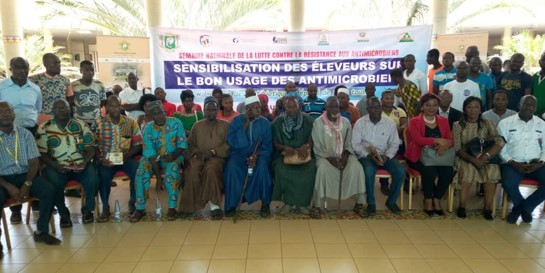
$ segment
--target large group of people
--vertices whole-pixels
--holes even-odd
[[[545,110],[545,52],[540,59],[541,70],[532,77],[521,69],[525,56],[514,54],[508,71],[498,71],[498,59],[490,60],[490,73],[485,73],[476,47],[468,47],[467,62],[454,63],[454,54],[445,52],[440,64],[438,49],[429,50],[426,62],[433,66],[427,75],[415,68],[416,56],[409,54],[402,59],[402,67],[391,70],[390,77],[397,88],[381,92],[380,98],[375,96],[376,88],[373,83],[365,83],[366,95],[355,105],[350,102],[350,90],[345,86],[337,86],[333,94],[325,100],[319,98],[317,84],[308,84],[308,97],[302,98],[294,81],[285,85],[286,94],[277,101],[274,110],[270,112],[267,96],[248,87],[243,102],[234,109],[232,97],[216,87],[202,105],[196,104],[192,90],[181,91],[179,108],[167,100],[164,89],[158,86],[153,93],[137,88],[138,78],[135,73],[128,73],[126,89],[116,86],[113,93],[107,94],[103,84],[94,78],[94,65],[87,60],[80,63],[82,78],[71,83],[60,72],[60,62],[54,54],[45,54],[43,60],[46,72],[28,78],[29,63],[21,57],[10,60],[11,76],[0,83],[0,204],[10,198],[23,202],[31,196],[37,197],[40,214],[34,240],[48,244],[59,244],[60,240],[49,234],[48,221],[55,206],[59,214],[61,228],[73,226],[69,211],[64,202],[64,188],[69,179],[80,182],[86,195],[81,211],[82,223],[107,222],[112,217],[109,197],[114,173],[123,170],[130,179],[129,208],[130,222],[137,222],[146,215],[146,206],[152,181],[160,199],[166,191],[168,220],[191,216],[200,209],[210,209],[213,219],[235,216],[242,202],[253,203],[261,200],[260,216],[268,217],[272,200],[283,201],[282,213],[296,212],[320,218],[325,199],[355,199],[354,212],[363,217],[376,215],[375,176],[379,169],[385,169],[391,176],[391,185],[381,180],[381,192],[388,196],[385,205],[394,215],[401,212],[397,200],[406,181],[408,168],[418,170],[422,176],[424,212],[429,215],[445,215],[440,203],[452,182],[460,190],[457,216],[465,219],[467,199],[472,182],[482,184],[484,195],[483,218],[493,221],[492,206],[497,184],[501,183],[515,205],[506,220],[514,224],[521,215],[524,222],[532,222],[532,210],[545,199],[545,149],[542,144],[545,122],[539,117]],[[541,186],[526,199],[520,194],[518,183],[525,176],[538,180]],[[10,220],[14,224],[21,222],[20,207],[13,207]],[[102,209],[99,215],[94,215],[96,194],[100,195]]]

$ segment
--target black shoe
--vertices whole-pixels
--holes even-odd
[[[140,221],[142,217],[146,215],[146,212],[143,210],[135,210],[135,212],[131,215],[130,220],[130,222],[136,222]]]
[[[517,221],[520,215],[521,215],[522,209],[520,205],[518,205],[513,207],[511,212],[507,215],[506,220],[507,222],[511,224],[515,224]]]
[[[491,221],[494,220],[494,216],[492,215],[492,211],[490,210],[485,210],[484,209],[483,214],[484,219]]]
[[[130,201],[128,203],[129,214],[131,215],[135,213],[134,212],[136,211],[135,203]]]
[[[225,217],[234,217],[234,216],[236,213],[236,209],[232,209],[230,210],[226,210],[225,213]]]
[[[376,214],[376,205],[372,204],[374,205],[369,204],[367,207],[367,216],[370,217],[375,216]]]
[[[388,196],[390,192],[390,190],[388,185],[387,183],[385,184],[381,184],[380,190],[383,195]]]
[[[223,218],[223,213],[220,208],[216,209],[215,209],[211,211],[211,219],[214,220],[222,220]]]
[[[37,230],[36,232],[33,233],[33,237],[35,242],[42,242],[48,245],[57,245],[61,244],[62,241],[51,235],[45,232],[42,232],[38,234]]]
[[[443,210],[441,209],[437,210],[434,210],[434,214],[438,215],[439,216],[444,216],[445,214]]]
[[[434,215],[434,210],[425,210],[424,208],[424,211],[428,216],[433,217]]]
[[[79,190],[75,189],[71,190],[66,190],[65,192],[65,196],[70,197],[75,197],[80,198],[81,196],[81,194]]]
[[[462,207],[459,207],[457,210],[457,216],[460,218],[465,219],[467,216],[466,209]]]
[[[364,213],[365,211],[363,205],[364,204],[357,204],[356,202],[354,209],[353,207],[353,211],[361,217],[363,218],[365,217],[365,213]]]
[[[31,205],[32,211],[39,211],[39,206],[40,202],[39,204],[40,201],[38,200],[34,200],[36,201],[31,202]]]
[[[397,215],[401,213],[401,209],[398,207],[396,203],[386,203],[386,206],[392,213]]]
[[[260,212],[260,216],[263,218],[268,218],[266,217],[270,216],[270,205],[268,204],[262,204]]]
[[[521,213],[522,220],[526,223],[531,223],[533,219],[532,215],[531,213],[524,210],[522,210]]]
[[[73,224],[69,216],[63,217],[61,215],[60,222],[60,227],[63,228],[69,228],[73,226]]]
[[[310,217],[313,219],[320,219],[321,217],[321,210],[318,208],[312,208],[310,211]]]
[[[85,209],[82,209],[82,220],[83,224],[93,223],[95,219],[94,218],[93,212],[91,212]]]
[[[14,211],[11,213],[10,220],[11,224],[20,224],[22,221],[21,211]]]

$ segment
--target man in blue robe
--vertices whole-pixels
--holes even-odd
[[[261,217],[268,217],[270,214],[270,206],[272,189],[271,166],[270,168],[272,149],[272,135],[271,126],[268,120],[260,116],[261,111],[259,99],[255,95],[245,99],[246,114],[242,114],[234,118],[229,126],[228,131],[227,141],[231,149],[224,170],[225,212],[225,216],[233,216],[237,207],[246,180],[247,178],[247,185],[244,191],[244,200],[249,204],[258,200],[262,200],[261,213]]]

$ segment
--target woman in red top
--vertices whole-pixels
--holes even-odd
[[[233,110],[233,99],[231,95],[227,94],[223,94],[222,97],[221,102],[222,108],[218,111],[217,115],[217,119],[226,120],[229,124],[235,116],[239,115],[239,113]]]
[[[419,171],[422,176],[422,184],[424,192],[424,211],[430,216],[436,214],[441,216],[444,215],[440,202],[452,180],[453,176],[453,166],[425,166],[420,162],[420,158],[422,150],[425,146],[431,146],[436,150],[438,155],[444,154],[453,144],[453,139],[447,119],[438,115],[437,114],[440,98],[434,94],[428,93],[421,97],[422,113],[409,120],[407,148],[405,152],[405,156],[410,167]]]

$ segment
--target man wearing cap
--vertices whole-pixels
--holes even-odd
[[[145,210],[146,206],[146,196],[145,191],[149,189],[151,176],[155,175],[157,181],[156,190],[159,196],[160,190],[166,190],[168,197],[168,210],[167,217],[169,221],[175,220],[177,217],[176,207],[178,202],[179,184],[181,179],[180,172],[180,166],[183,161],[183,152],[188,148],[185,132],[181,121],[175,118],[167,117],[161,101],[158,100],[148,103],[149,113],[152,119],[143,129],[143,156],[140,160],[136,175],[135,183],[136,197],[136,209],[129,220],[132,222],[137,222],[146,214]]]
[[[199,121],[193,126],[191,135],[188,139],[188,143],[189,149],[187,153],[189,165],[185,167],[185,179],[184,188],[181,201],[180,210],[185,216],[189,216],[209,203],[213,221],[222,219],[223,215],[219,205],[222,199],[223,181],[223,167],[229,151],[229,146],[226,140],[229,123],[223,120],[216,119],[218,108],[218,104],[215,98],[211,96],[204,99],[204,111],[205,119]]]
[[[342,87],[337,90],[337,91],[336,95],[338,100],[340,113],[341,115],[349,120],[352,127],[353,127],[359,118],[361,117],[358,108],[350,104],[349,90],[346,88]]]
[[[272,150],[272,134],[270,122],[260,116],[261,110],[259,99],[255,96],[249,96],[245,101],[246,113],[235,117],[229,126],[228,130],[227,141],[231,149],[226,164],[224,173],[225,209],[226,216],[230,216],[234,215],[236,209],[242,192],[244,190],[243,196],[247,203],[250,204],[258,200],[262,200],[261,216],[266,217],[270,215],[270,207],[272,188],[272,182],[270,165]]]

